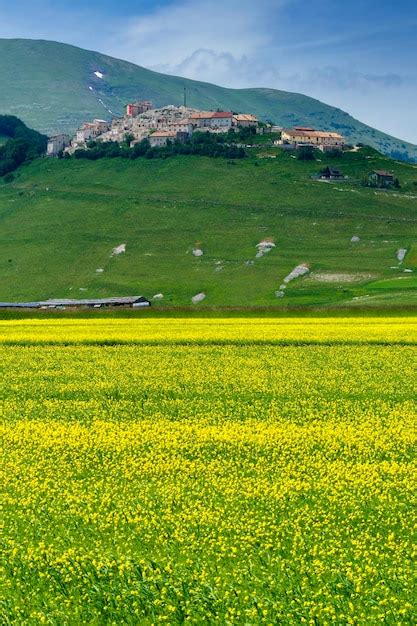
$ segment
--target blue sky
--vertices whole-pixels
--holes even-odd
[[[70,0],[22,0],[18,3],[0,0],[0,37],[21,37],[50,39],[67,42],[129,60],[149,68],[233,87],[268,87],[301,92],[342,108],[363,121],[404,139],[417,143],[417,0],[242,0],[229,0],[223,3],[212,0]]]

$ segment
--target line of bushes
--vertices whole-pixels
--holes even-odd
[[[246,153],[244,149],[232,143],[227,143],[224,136],[209,133],[195,132],[189,141],[183,143],[176,140],[168,143],[166,147],[151,147],[149,140],[145,139],[130,148],[130,136],[122,145],[115,142],[106,142],[92,141],[87,144],[87,149],[79,149],[74,152],[74,158],[94,160],[105,158],[114,158],[119,157],[133,159],[144,157],[149,159],[156,158],[166,158],[177,155],[193,155],[213,157],[220,157],[230,159],[240,159],[245,157]]]

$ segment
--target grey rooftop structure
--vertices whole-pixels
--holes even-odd
[[[0,308],[64,308],[71,307],[94,308],[128,306],[135,308],[148,307],[152,304],[144,296],[123,296],[121,297],[102,298],[90,299],[49,299],[44,301],[20,303],[6,302],[0,302]]]

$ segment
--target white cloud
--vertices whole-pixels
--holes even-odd
[[[183,0],[158,9],[151,14],[131,20],[126,30],[115,43],[113,52],[128,58],[139,64],[173,73],[181,66],[194,75],[197,70],[207,73],[200,79],[209,80],[213,73],[209,66],[207,51],[218,68],[223,61],[236,69],[236,63],[247,61],[272,44],[274,28],[270,27],[279,9],[290,0],[268,0],[258,3],[248,0],[230,0],[226,3],[215,3],[211,0]]]
[[[196,50],[189,56],[177,64],[162,63],[152,67],[157,71],[210,82],[228,87],[267,86],[276,85],[280,79],[280,73],[275,67],[269,66],[253,57],[251,58],[245,55],[235,56],[229,52],[218,52],[212,49],[201,48]]]

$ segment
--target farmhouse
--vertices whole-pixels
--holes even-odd
[[[65,134],[59,134],[48,139],[47,148],[47,156],[56,156],[70,144],[70,139],[69,135]]]
[[[379,187],[390,187],[394,185],[394,177],[393,173],[388,171],[382,170],[375,170],[370,172],[368,176],[368,181],[369,185]]]
[[[322,180],[341,180],[345,178],[344,174],[339,170],[334,168],[329,167],[325,167],[320,173],[319,178]]]
[[[295,148],[295,149],[302,146],[310,146],[322,150],[323,152],[327,150],[342,150],[345,144],[345,140],[343,136],[336,132],[324,131],[306,127],[296,127],[292,129],[283,129],[281,136],[281,140],[275,143],[280,144],[289,145]]]

